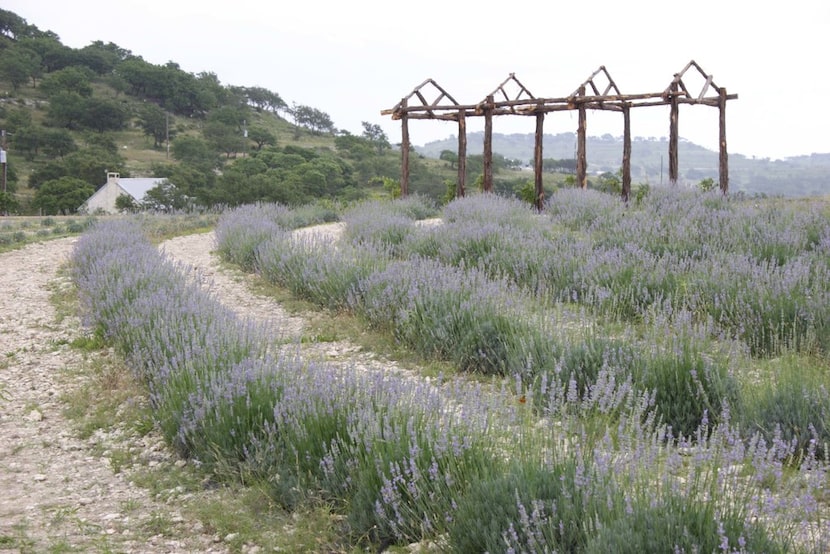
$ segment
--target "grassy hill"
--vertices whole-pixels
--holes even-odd
[[[151,176],[153,164],[174,161],[165,147],[154,148],[152,138],[145,134],[135,118],[131,118],[126,129],[105,133],[115,142],[124,158],[126,168],[132,176]],[[323,148],[334,149],[334,137],[330,135],[315,135],[296,126],[278,114],[270,112],[258,112],[252,109],[250,126],[260,125],[274,134],[278,145],[291,145],[309,148]],[[26,85],[13,92],[9,83],[0,80],[0,125],[6,118],[1,114],[16,110],[29,111],[34,125],[47,125],[46,118],[49,102],[38,88]],[[107,85],[98,83],[95,87],[95,96],[117,99],[131,112],[135,113],[146,101],[122,94]],[[203,121],[172,116],[170,120],[171,134],[175,136],[198,135],[203,127]],[[47,161],[43,156],[30,161],[16,154],[13,145],[9,145],[10,155],[14,156],[19,173],[24,176]],[[85,130],[69,130],[73,138],[81,147],[88,142]]]
[[[116,152],[119,160],[117,169],[123,176],[140,177],[156,176],[160,167],[174,167],[182,165],[175,157],[171,144],[183,137],[203,138],[206,120],[202,118],[190,118],[173,115],[169,117],[170,141],[156,146],[152,137],[144,132],[138,115],[147,100],[122,93],[103,83],[97,81],[94,85],[94,97],[117,101],[130,115],[125,126],[121,129],[99,133],[87,129],[71,128],[66,129],[77,149],[84,150],[103,144]],[[13,192],[22,214],[37,214],[33,204],[36,190],[30,187],[30,177],[45,168],[61,161],[62,157],[49,155],[42,148],[33,154],[21,150],[16,143],[16,128],[35,128],[45,132],[53,131],[59,128],[50,124],[48,116],[50,100],[40,89],[29,84],[14,89],[0,78],[0,129],[8,130],[6,149],[8,153],[8,189]],[[342,159],[343,155],[336,147],[334,133],[318,133],[296,125],[277,112],[249,109],[246,115],[248,129],[259,128],[274,136],[273,147],[280,150],[292,148],[298,151],[305,150]],[[239,152],[217,153],[219,159],[215,171],[217,180],[237,161],[248,157],[255,152],[255,146],[240,135]],[[362,194],[373,195],[383,190],[365,178],[360,183],[363,187]],[[385,166],[394,165],[399,159],[399,154],[390,150],[385,153]],[[105,183],[106,175],[102,168],[99,181],[90,184],[97,187]],[[423,162],[438,169],[444,165],[436,160]],[[399,176],[399,165],[386,173]],[[26,120],[25,126],[16,125],[15,120]],[[354,159],[346,162],[350,167],[355,164]]]

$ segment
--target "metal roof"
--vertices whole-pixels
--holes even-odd
[[[164,178],[118,178],[117,183],[122,189],[137,201],[141,202],[148,191],[154,188],[164,181]]]

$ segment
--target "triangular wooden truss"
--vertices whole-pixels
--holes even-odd
[[[737,94],[727,94],[726,89],[715,85],[713,79],[693,59],[674,78],[664,91],[635,94],[623,94],[605,66],[600,66],[570,96],[547,98],[535,97],[512,73],[483,100],[475,104],[461,104],[432,79],[427,79],[392,108],[380,111],[382,115],[390,115],[393,119],[402,121],[402,194],[407,194],[409,139],[407,121],[411,119],[432,119],[456,121],[459,126],[459,174],[458,193],[463,196],[465,176],[461,170],[465,165],[460,158],[466,155],[466,117],[485,116],[485,163],[484,190],[492,190],[492,174],[488,172],[492,155],[491,151],[492,117],[499,115],[513,115],[536,116],[537,130],[535,154],[537,205],[540,209],[543,198],[541,169],[542,141],[542,127],[545,114],[556,111],[579,110],[577,180],[583,187],[587,186],[584,138],[587,110],[610,110],[624,113],[623,198],[628,199],[630,180],[630,133],[629,114],[632,107],[671,105],[669,153],[669,179],[673,184],[678,180],[677,148],[678,140],[677,125],[679,104],[698,104],[718,107],[720,111],[720,187],[724,195],[728,190],[728,170],[725,131],[725,108],[727,100],[737,99]],[[695,74],[687,75],[690,69],[694,69],[702,76],[703,84],[696,95],[688,87]],[[435,89],[438,94],[430,103],[425,96],[425,88]],[[415,97],[420,103],[409,103]]]
[[[535,101],[536,98],[516,77],[514,73],[510,73],[508,77],[497,86],[497,88],[476,105],[481,107],[489,103],[493,103],[497,97],[502,101],[508,103],[507,107],[512,110],[516,102]]]
[[[720,96],[721,90],[714,82],[712,75],[706,74],[702,68],[692,59],[684,68],[681,72],[675,74],[674,78],[664,92],[665,96],[678,92],[687,99],[695,99],[699,102],[706,100],[706,95],[710,88],[714,89],[716,93],[715,97]],[[690,93],[683,79],[690,68],[696,69],[704,81],[700,91],[696,96]]]
[[[616,97],[621,97],[622,94],[607,70],[605,66],[601,66],[590,75],[569,97],[572,98],[579,96],[585,96],[589,86],[594,96],[605,97],[609,96],[609,92],[614,91]],[[607,83],[601,93],[597,84],[597,78],[598,74],[604,76]]]
[[[393,115],[393,119],[397,119],[393,114],[401,110],[411,109],[422,110],[429,115],[438,118],[435,112],[436,107],[443,112],[450,107],[459,107],[458,102],[442,87],[433,78],[429,78],[413,89],[410,94],[405,97],[392,109]],[[431,88],[439,93],[432,102],[428,102],[425,96],[426,90]],[[420,106],[416,105],[411,105],[410,100],[414,97],[420,101]],[[449,106],[440,104],[446,97],[451,103]]]

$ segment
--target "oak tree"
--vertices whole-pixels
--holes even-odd
[[[65,215],[76,213],[83,203],[95,192],[94,188],[85,181],[75,177],[65,176],[57,179],[44,182],[35,194],[33,204],[40,209],[44,215]]]

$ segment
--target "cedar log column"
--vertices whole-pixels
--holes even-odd
[[[458,118],[458,176],[456,194],[457,199],[465,196],[466,166],[466,151],[467,147],[466,126],[466,120],[464,111],[459,111]]]
[[[583,189],[587,189],[587,167],[586,144],[587,120],[586,109],[583,102],[580,102],[578,108],[578,121],[577,144],[577,164],[576,168],[577,176],[577,185]],[[585,86],[579,87],[579,96],[582,97],[585,93]]]
[[[671,185],[676,185],[678,180],[679,167],[678,160],[678,145],[679,141],[678,126],[679,115],[678,90],[678,86],[676,82],[671,85],[672,94],[670,100],[670,123],[669,146],[669,180]]]
[[[483,163],[484,163],[483,188],[485,192],[491,192],[493,188],[492,153],[493,102],[493,95],[488,95],[486,99],[486,104],[484,109],[485,119],[484,150],[483,154],[484,158]]]
[[[545,115],[541,105],[536,114],[535,144],[534,155],[535,189],[535,197],[534,204],[537,210],[541,212],[544,206],[545,196],[543,185],[543,131]]]
[[[631,142],[630,119],[630,105],[624,104],[622,108],[624,120],[623,149],[622,170],[622,197],[623,201],[628,202],[630,196],[631,186]]]
[[[725,115],[727,95],[725,88],[721,88],[719,92],[719,184],[722,194],[728,194],[729,179],[728,172],[728,159],[726,135],[726,115]]]
[[[402,162],[401,173],[401,181],[400,185],[401,189],[401,196],[405,198],[408,194],[409,166],[409,161],[410,143],[408,125],[408,117],[405,111],[401,117],[402,125],[402,132],[401,155]],[[402,108],[406,109],[406,99],[403,99],[401,103]]]

